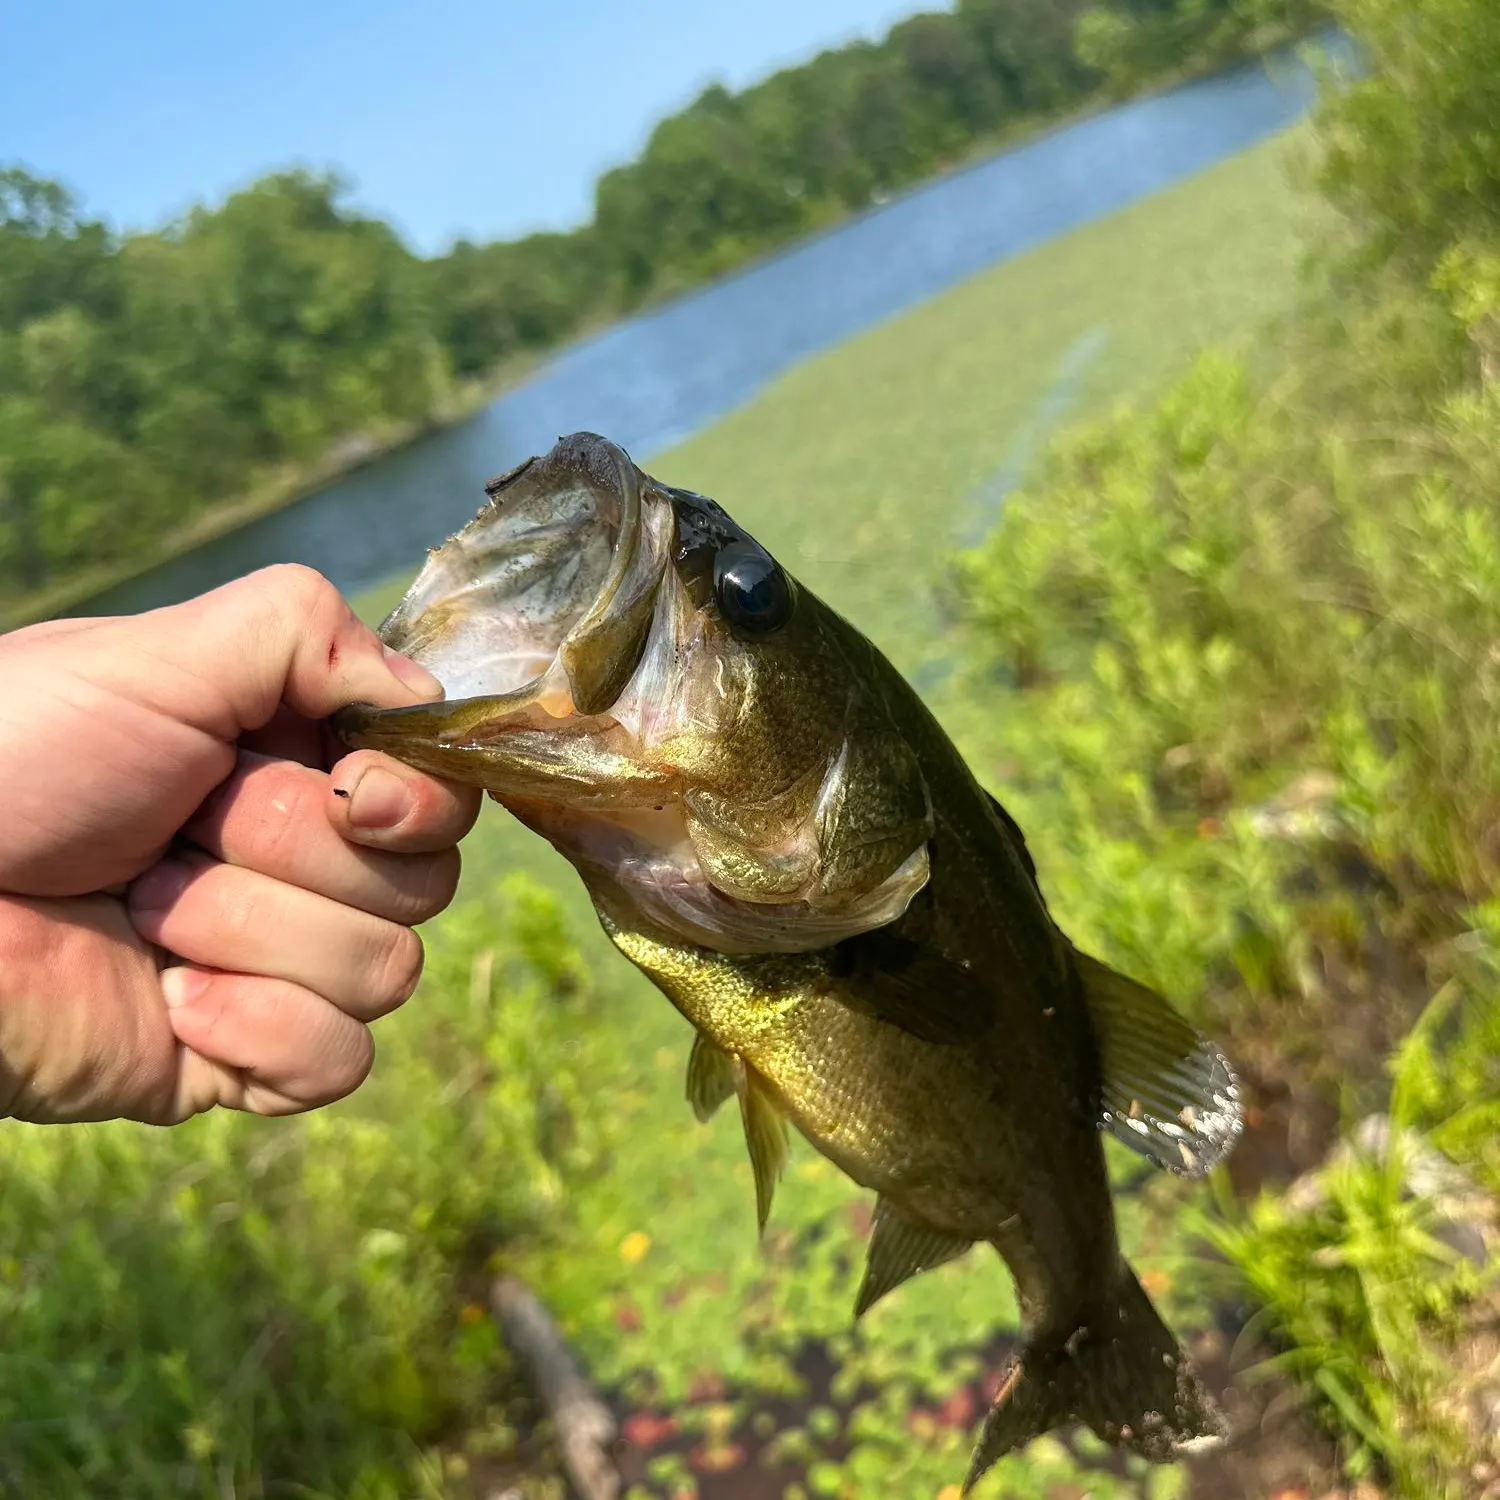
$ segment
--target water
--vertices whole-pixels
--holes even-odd
[[[570,346],[469,420],[386,458],[282,510],[93,598],[79,613],[129,612],[175,602],[273,561],[303,561],[351,594],[413,567],[424,552],[469,519],[482,501],[482,481],[574,430],[594,430],[620,442],[641,460],[744,402],[793,363],[914,305],[971,274],[1141,198],[1290,126],[1307,111],[1317,92],[1312,73],[1291,53],[1110,110],[918,188],[880,208],[699,291]]]

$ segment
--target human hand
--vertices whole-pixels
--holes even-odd
[[[364,1078],[373,1057],[367,1023],[403,1003],[420,975],[422,945],[410,928],[451,901],[458,874],[457,843],[477,816],[479,793],[438,782],[373,752],[343,753],[321,720],[354,700],[394,707],[441,697],[440,685],[418,666],[387,651],[324,578],[302,567],[269,568],[180,605],[128,618],[54,621],[0,637],[0,1116],[46,1121],[129,1118],[168,1124],[219,1105],[267,1114],[296,1112],[342,1097]]]

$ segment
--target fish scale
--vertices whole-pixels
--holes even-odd
[[[965,1053],[924,1043],[816,993],[828,983],[825,966],[815,960],[750,963],[706,975],[704,958],[606,923],[606,930],[623,953],[652,978],[694,1027],[725,1052],[740,1057],[766,1081],[801,1131],[847,1171],[856,1162],[857,1181],[880,1192],[895,1193],[954,1178],[983,1179],[986,1164],[1005,1159],[1008,1143],[994,1115],[976,1132],[969,1122],[935,1120],[947,1101],[965,1096],[976,1067]],[[981,1205],[970,1224],[944,1226],[980,1238],[998,1225]],[[860,1057],[866,1065],[857,1070],[828,1066],[828,1059]]]

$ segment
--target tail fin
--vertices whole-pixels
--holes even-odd
[[[1074,1420],[1087,1424],[1101,1439],[1130,1448],[1151,1462],[1169,1462],[1196,1448],[1212,1446],[1227,1430],[1222,1416],[1128,1266],[1122,1260],[1114,1300],[1102,1307],[1094,1325],[1079,1328],[1061,1344],[1024,1346],[1014,1360],[985,1423],[963,1489],[965,1496],[999,1458],[1048,1430]]]

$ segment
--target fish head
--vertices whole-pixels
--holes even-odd
[[[563,850],[619,920],[623,909],[680,938],[729,952],[798,951],[892,920],[926,880],[931,813],[925,782],[881,691],[889,668],[867,642],[798,582],[713,500],[646,476],[617,445],[578,433],[486,486],[490,502],[469,525],[432,554],[408,593],[379,629],[384,642],[426,667],[446,689],[444,702],[391,711],[356,705],[335,716],[335,728],[350,745],[376,748],[446,779],[480,785]]]

